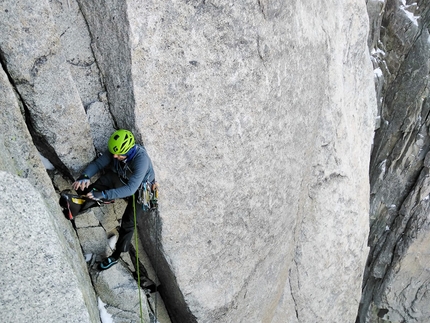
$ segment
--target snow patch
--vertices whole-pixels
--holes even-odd
[[[45,169],[50,170],[54,170],[55,168],[49,160],[39,153],[40,158],[45,168]]]
[[[105,307],[106,305],[98,296],[98,307],[100,314],[101,322],[104,323],[114,323],[112,317],[112,315],[108,313]]]
[[[379,48],[377,46],[375,49],[374,47],[371,51],[371,55],[373,56],[380,55],[384,56],[385,54],[385,52]]]
[[[113,235],[108,241],[108,243],[111,249],[114,250],[116,245],[117,240],[117,236],[115,235]]]
[[[418,19],[420,18],[419,16],[415,16],[413,12],[412,12],[407,9],[410,9],[414,11],[417,7],[417,4],[415,3],[408,5],[406,4],[406,0],[402,0],[402,5],[400,5],[400,9],[403,10],[406,15],[411,22],[417,26],[418,26]]]
[[[379,68],[374,69],[374,74],[376,78],[382,77],[383,75],[383,74],[382,70],[378,67]]]
[[[92,259],[92,253],[88,253],[90,254],[85,254],[85,261],[88,262]]]

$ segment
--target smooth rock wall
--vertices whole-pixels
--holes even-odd
[[[133,85],[136,103],[136,124],[154,161],[161,186],[160,222],[162,248],[159,255],[164,257],[165,284],[176,285],[184,300],[166,298],[175,309],[176,321],[199,322],[354,322],[360,297],[360,284],[367,252],[368,216],[368,167],[376,105],[372,72],[366,44],[368,21],[364,3],[357,1],[315,1],[286,3],[282,1],[188,2],[128,1]]]

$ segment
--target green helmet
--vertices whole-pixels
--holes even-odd
[[[109,151],[113,154],[119,155],[123,155],[127,153],[135,144],[135,140],[133,135],[130,131],[122,129],[115,131],[111,136],[108,142],[108,147]]]

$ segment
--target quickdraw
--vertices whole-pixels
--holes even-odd
[[[142,205],[143,210],[145,211],[157,208],[158,204],[158,187],[159,187],[157,182],[149,183],[150,182],[145,182],[143,183],[142,183],[138,190],[138,193],[137,202]]]

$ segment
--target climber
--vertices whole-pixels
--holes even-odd
[[[128,198],[128,203],[126,208],[122,217],[118,240],[114,252],[100,263],[99,268],[104,270],[109,268],[118,262],[121,253],[129,250],[134,228],[134,214],[140,215],[144,209],[138,204],[138,192],[142,185],[148,183],[155,184],[155,175],[152,163],[144,147],[135,143],[135,139],[132,133],[127,130],[121,129],[114,132],[111,136],[108,142],[108,151],[89,164],[85,169],[80,177],[72,184],[72,188],[79,194],[83,195],[95,201],[108,201],[123,198]],[[90,178],[102,170],[106,172],[96,181],[90,185]]]

